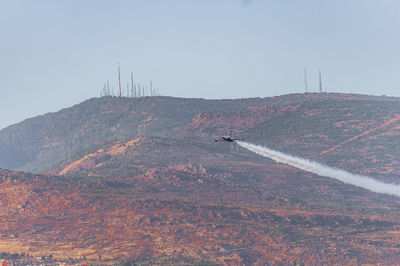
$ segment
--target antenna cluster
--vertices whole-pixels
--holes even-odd
[[[126,88],[121,86],[121,81],[120,64],[118,61],[117,66],[118,93],[117,94],[118,97],[127,97],[136,98],[150,96],[160,96],[158,88],[153,88],[153,83],[151,79],[147,84],[134,83],[133,71],[131,73],[131,77],[130,82],[131,83],[127,82]],[[115,97],[114,91],[114,87],[110,88],[110,84],[107,80],[103,85],[102,89],[100,93],[100,97],[110,96]]]
[[[307,72],[305,68],[304,70],[304,90],[305,94],[308,94],[309,92],[307,77]],[[321,70],[319,70],[319,93],[324,93],[322,83],[322,77]],[[327,92],[325,89],[325,93]]]

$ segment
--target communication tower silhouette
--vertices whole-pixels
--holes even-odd
[[[306,95],[308,92],[308,87],[307,76],[306,69],[304,69],[304,87]]]

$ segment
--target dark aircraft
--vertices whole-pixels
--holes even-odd
[[[237,139],[233,138],[231,132],[230,134],[226,134],[224,135],[219,139],[213,140],[216,142],[220,142],[224,141],[228,142],[232,142],[236,140],[244,140],[243,138]]]

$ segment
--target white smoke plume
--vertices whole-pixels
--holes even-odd
[[[241,141],[237,141],[237,144],[246,149],[260,155],[271,159],[277,162],[282,163],[322,176],[336,179],[344,183],[349,184],[369,190],[374,192],[392,195],[400,197],[400,185],[381,182],[366,176],[353,174],[336,168],[329,167],[313,161],[288,155],[265,147]]]

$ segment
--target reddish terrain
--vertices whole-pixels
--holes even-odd
[[[233,192],[241,196],[241,201],[232,200],[229,192],[218,196],[220,200],[207,199],[197,193],[183,197],[175,197],[167,193],[131,193],[129,186],[114,188],[110,185],[97,184],[95,180],[79,182],[79,186],[54,177],[33,176],[2,170],[2,182],[0,186],[2,222],[0,249],[12,253],[25,253],[39,257],[52,255],[54,259],[61,260],[71,258],[76,260],[85,257],[87,262],[98,262],[109,263],[124,257],[136,261],[168,256],[203,259],[225,264],[254,264],[274,263],[291,264],[297,262],[308,264],[335,263],[355,263],[394,262],[400,252],[398,214],[383,209],[377,214],[378,204],[355,208],[338,209],[334,206],[319,208],[320,203],[313,207],[307,207],[289,198],[277,195],[268,199],[254,199],[254,194],[247,190]],[[320,193],[329,195],[333,193],[328,187],[320,186]],[[179,168],[175,171],[183,171],[198,177],[186,169]],[[173,177],[163,174],[164,179]]]
[[[306,95],[293,95],[273,99],[274,104],[229,111],[206,111],[195,115],[181,127],[177,126],[164,134],[141,134],[97,143],[78,152],[41,175],[0,169],[0,252],[2,257],[21,262],[79,262],[112,264],[122,260],[142,264],[246,264],[316,265],[325,264],[394,264],[398,262],[400,251],[400,198],[376,193],[304,172],[260,157],[240,148],[234,143],[214,143],[213,139],[224,133],[228,128],[249,141],[261,144],[296,155],[306,157],[356,173],[365,174],[387,182],[399,182],[399,149],[400,110],[396,100],[347,95],[318,96]],[[154,120],[162,124],[162,116],[152,114],[146,125],[154,128]],[[88,138],[88,132],[82,129],[81,138]]]

